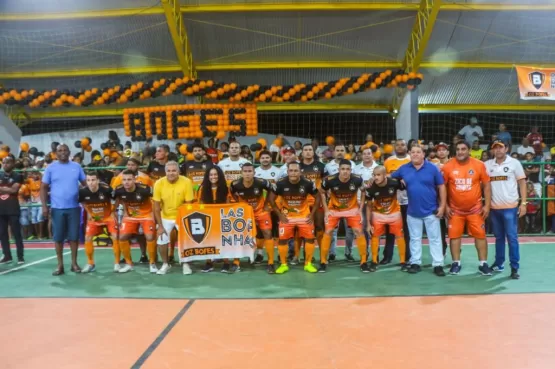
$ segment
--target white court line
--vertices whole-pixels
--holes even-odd
[[[57,258],[56,254],[53,256],[41,259],[37,261],[36,261],[14,268],[1,272],[0,271],[0,275],[4,275],[14,271],[20,270],[37,264],[50,260]],[[63,253],[63,255],[71,254],[71,250],[67,252]]]

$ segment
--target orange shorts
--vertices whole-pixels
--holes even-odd
[[[327,223],[325,223],[325,230],[328,231],[337,228],[339,223],[340,219],[345,218],[347,222],[348,227],[352,229],[357,229],[362,230],[361,218],[360,214],[345,216],[338,216],[336,212],[334,216],[333,213],[329,215]]]
[[[295,237],[297,235],[298,238],[309,239],[314,239],[315,237],[314,228],[314,224],[298,223],[290,223],[284,224],[279,222],[279,240],[288,240]],[[297,234],[294,232],[297,231]]]
[[[156,231],[155,221],[151,219],[124,219],[121,226],[120,233],[127,235],[134,234],[138,234],[139,226],[142,226],[144,236],[145,235],[155,235]]]
[[[389,226],[389,233],[394,235],[397,237],[403,237],[404,235],[402,218],[401,218],[390,221],[385,221],[385,222],[374,219],[372,219],[372,225],[374,228],[374,233],[371,235],[374,237],[380,237],[386,233],[386,226]]]
[[[480,214],[460,215],[455,214],[448,221],[448,234],[449,238],[461,238],[464,232],[465,225],[469,226],[468,227],[468,231],[469,235],[473,237],[478,239],[482,239],[486,238],[485,224],[484,220]]]
[[[117,232],[117,226],[115,220],[109,220],[105,222],[96,222],[88,221],[86,227],[85,232],[85,236],[87,237],[91,237],[96,236],[102,233],[104,227],[107,227],[109,234],[113,234]]]
[[[272,228],[272,222],[270,213],[266,211],[264,211],[259,213],[255,213],[255,219],[256,225],[258,230],[271,230]]]

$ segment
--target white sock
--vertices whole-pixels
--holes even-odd
[[[455,264],[455,263],[459,265],[461,265],[460,260],[453,260],[453,264]]]
[[[257,249],[257,255],[263,255],[263,249]]]
[[[479,266],[483,266],[486,262],[487,264],[487,261],[479,261]]]

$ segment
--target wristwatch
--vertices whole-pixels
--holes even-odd
[[[522,202],[521,201],[521,205],[526,205],[529,203],[526,201]]]

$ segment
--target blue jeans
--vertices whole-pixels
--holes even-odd
[[[496,247],[495,264],[501,266],[505,263],[505,238],[508,242],[509,250],[509,258],[511,268],[519,269],[519,263],[520,257],[519,253],[518,230],[518,207],[510,209],[492,209],[490,216],[492,220],[493,232],[496,239]]]
[[[345,232],[345,248],[344,252],[345,256],[352,254],[353,242],[355,237],[352,229],[347,226],[346,219],[343,218],[339,221],[344,224]],[[338,228],[333,231],[329,254],[336,255],[336,248]]]
[[[79,232],[81,217],[81,207],[65,209],[51,209],[53,239],[53,241],[59,243],[63,243],[65,240],[79,242]]]

